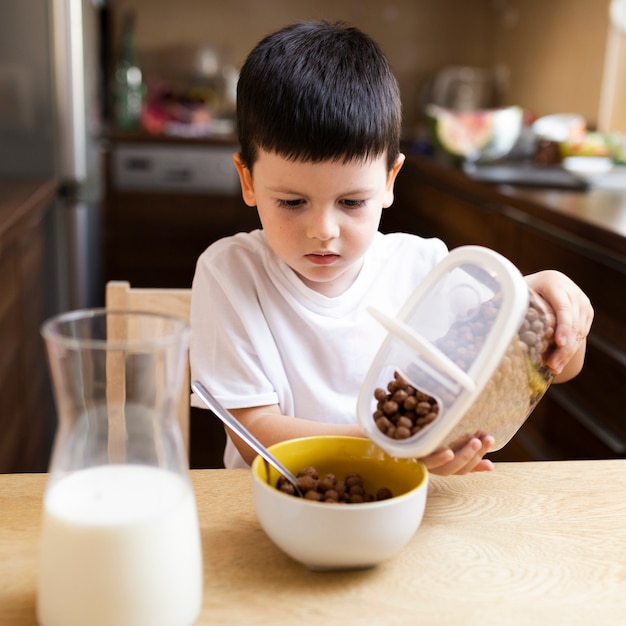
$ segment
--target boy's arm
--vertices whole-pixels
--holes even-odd
[[[359,426],[355,424],[340,424],[326,423],[286,416],[281,413],[278,405],[264,406],[229,410],[240,423],[241,423],[266,447],[285,440],[303,437],[327,435],[348,436],[364,436]],[[256,454],[249,446],[229,430],[229,435],[237,449],[247,463],[251,464]]]
[[[262,443],[267,447],[284,440],[302,437],[326,435],[365,436],[357,424],[336,424],[319,422],[282,415],[278,405],[265,406],[237,409],[231,409],[231,413]],[[479,434],[478,436],[459,441],[451,447],[439,450],[421,459],[432,473],[442,475],[463,474],[473,471],[488,471],[494,468],[492,462],[483,458],[493,443],[492,437]],[[252,449],[233,433],[229,431],[230,436],[237,449],[247,463],[251,464],[256,454]]]

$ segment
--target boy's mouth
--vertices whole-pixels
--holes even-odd
[[[338,259],[339,259],[339,255],[332,252],[319,252],[306,255],[307,260],[314,264],[319,265],[329,265],[333,263]]]

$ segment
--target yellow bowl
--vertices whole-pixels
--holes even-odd
[[[253,495],[257,517],[262,528],[274,543],[287,554],[312,570],[355,569],[371,567],[395,555],[410,541],[421,522],[425,508],[428,480],[428,473],[424,465],[416,459],[396,459],[387,455],[367,438],[320,436],[285,441],[270,447],[270,451],[294,474],[309,466],[315,467],[320,475],[333,472],[339,479],[354,471],[363,477],[365,490],[371,494],[383,487],[389,488],[394,495],[390,499],[358,504],[340,504],[316,502],[285,494],[275,487],[280,475],[259,456],[252,463]]]

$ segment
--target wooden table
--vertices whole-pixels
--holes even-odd
[[[351,572],[312,573],[283,554],[269,540],[256,522],[251,493],[251,479],[248,470],[196,470],[191,473],[197,499],[204,548],[205,598],[199,625],[220,624],[343,624],[411,624],[445,626],[542,624],[611,626],[626,623],[626,460],[499,463],[493,473],[446,478],[432,477],[424,520],[408,547],[398,556],[371,570]],[[45,475],[0,475],[0,625],[5,626],[35,626],[36,578],[39,528]]]

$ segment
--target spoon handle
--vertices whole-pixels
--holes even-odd
[[[297,478],[275,457],[228,411],[224,408],[206,388],[200,381],[193,381],[191,385],[192,389],[197,393],[204,402],[215,414],[219,419],[239,436],[256,452],[289,480],[299,492]]]

